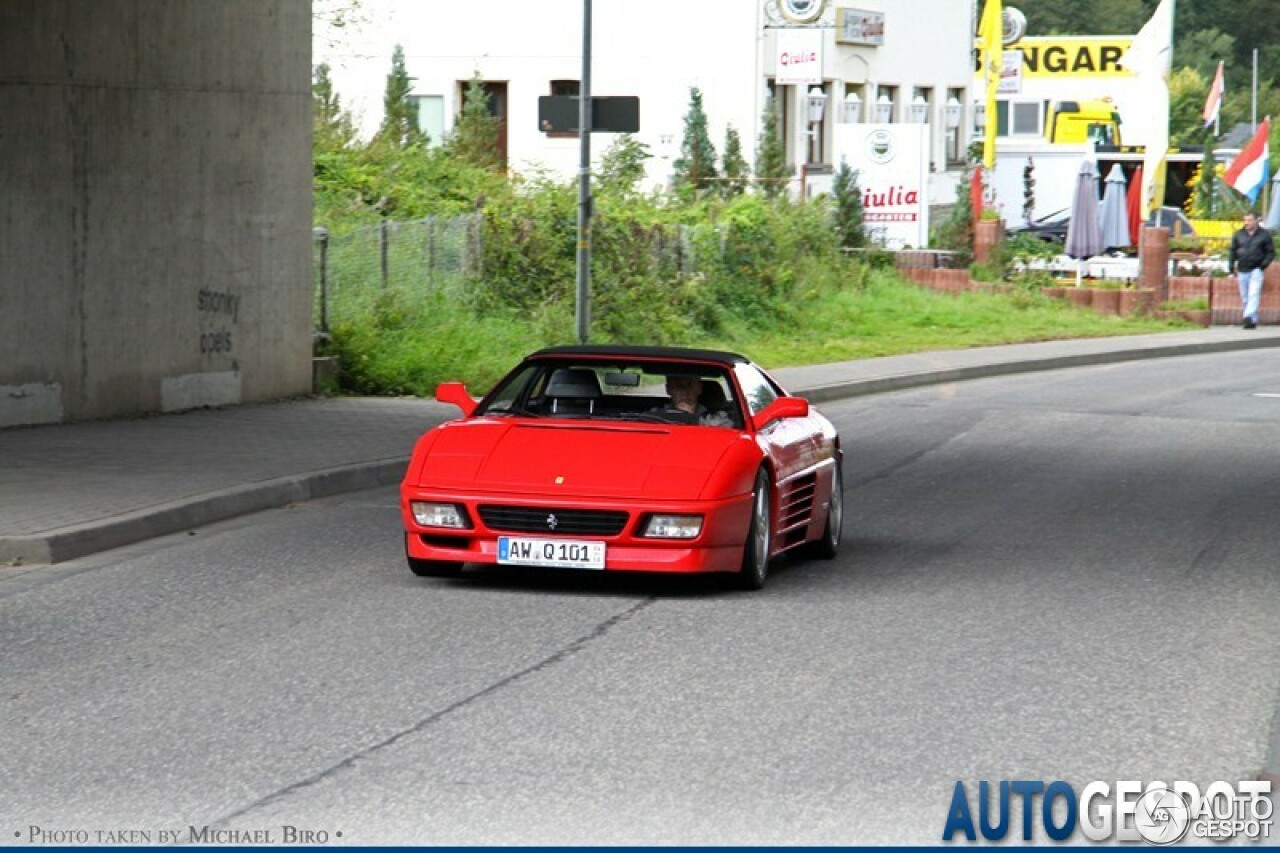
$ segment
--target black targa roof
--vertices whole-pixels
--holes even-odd
[[[529,359],[570,356],[635,358],[654,360],[683,360],[709,362],[729,366],[750,361],[744,356],[730,352],[679,347],[606,345],[562,345],[542,349],[529,355]]]

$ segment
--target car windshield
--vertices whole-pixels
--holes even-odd
[[[555,359],[525,363],[508,375],[480,402],[476,415],[579,419],[606,421],[630,421],[695,426],[742,427],[743,421],[738,396],[723,366],[665,362],[617,360],[608,361]]]

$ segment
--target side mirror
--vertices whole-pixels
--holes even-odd
[[[753,417],[753,423],[757,432],[776,420],[787,418],[799,418],[808,416],[810,410],[808,401],[799,397],[784,396],[777,398],[768,406]]]
[[[459,382],[445,382],[438,385],[436,393],[436,401],[452,404],[460,408],[464,417],[470,417],[477,407],[478,402],[469,395],[464,384]]]

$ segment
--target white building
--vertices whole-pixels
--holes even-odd
[[[975,0],[654,0],[640,5],[614,0],[593,0],[592,96],[634,95],[640,98],[640,130],[636,135],[653,153],[649,175],[654,185],[666,182],[679,152],[691,86],[701,89],[712,141],[721,153],[728,125],[738,130],[747,158],[753,161],[765,98],[776,92],[789,163],[795,167],[794,192],[805,174],[812,194],[830,187],[835,123],[842,121],[929,122],[929,198],[933,204],[950,204],[970,134]],[[424,128],[436,142],[450,132],[468,81],[478,71],[490,93],[491,109],[502,118],[502,152],[511,168],[524,172],[544,170],[566,178],[575,175],[580,151],[576,135],[549,135],[538,128],[538,97],[577,93],[581,73],[583,0],[490,0],[485,4],[370,0],[361,5],[369,20],[340,34],[318,22],[314,60],[329,64],[336,91],[369,135],[381,120],[383,92],[394,45],[402,45]],[[820,83],[783,85],[797,48],[818,63]],[[823,119],[810,124],[806,102],[813,89],[826,96]],[[593,134],[592,149],[596,158],[612,143],[612,134]],[[785,67],[778,64],[781,51],[788,51]],[[815,13],[812,24],[796,24]]]

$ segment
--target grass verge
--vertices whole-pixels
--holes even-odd
[[[1178,322],[1103,316],[1043,297],[1036,292],[940,294],[918,288],[890,270],[813,270],[790,300],[776,305],[773,317],[748,320],[727,312],[715,332],[691,332],[685,340],[657,341],[614,335],[616,343],[664,343],[738,351],[767,367],[795,366],[934,350],[1057,339],[1148,333],[1190,328]],[[380,306],[333,325],[333,347],[341,362],[341,387],[347,393],[431,396],[440,381],[463,380],[474,393],[485,391],[524,355],[538,347],[574,341],[573,305],[547,305],[528,315],[505,310],[478,313],[460,301],[437,297],[411,307],[399,303]]]

